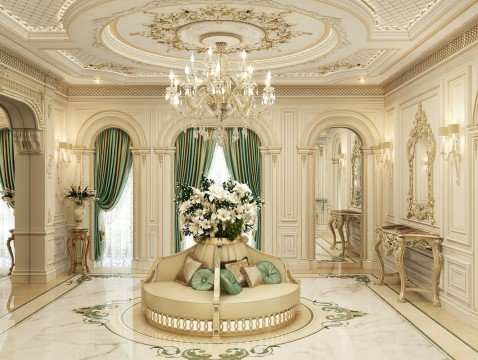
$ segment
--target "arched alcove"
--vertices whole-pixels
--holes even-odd
[[[17,129],[37,129],[37,117],[34,111],[31,106],[26,103],[0,94],[0,105],[5,111],[8,115],[10,123],[10,128],[14,130]]]
[[[144,177],[143,169],[140,165],[141,162],[140,157],[149,155],[150,149],[147,143],[145,132],[138,122],[131,115],[118,111],[104,111],[96,114],[87,119],[82,125],[78,133],[74,150],[80,158],[80,170],[76,177],[88,181],[91,186],[94,182],[94,171],[93,167],[94,145],[96,139],[103,130],[110,128],[117,128],[123,130],[129,135],[132,144],[133,162],[133,262],[140,257],[140,242],[144,235],[144,230],[140,225],[141,212],[143,207],[139,207],[140,197],[139,184],[141,184]],[[90,207],[89,225],[91,234],[94,219],[92,207]]]
[[[362,223],[362,265],[367,268],[372,268],[373,256],[372,245],[376,223],[374,200],[374,194],[380,194],[379,184],[374,180],[375,163],[373,146],[379,143],[378,131],[372,121],[363,114],[352,111],[328,111],[315,116],[305,129],[301,138],[301,145],[298,149],[304,163],[303,174],[306,180],[302,201],[307,204],[305,213],[302,219],[302,225],[307,229],[305,237],[302,241],[302,246],[307,249],[307,256],[310,262],[314,264],[315,250],[315,243],[309,240],[315,235],[315,223],[314,214],[315,204],[314,165],[316,161],[316,149],[320,134],[334,128],[344,128],[353,131],[362,140],[364,157],[363,181],[364,187],[363,192]]]

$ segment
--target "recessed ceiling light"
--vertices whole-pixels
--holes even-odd
[[[100,79],[98,78],[96,78],[95,81],[96,84],[99,84],[100,83]]]
[[[364,76],[360,76],[362,77],[359,77],[359,81],[362,83],[364,83],[366,79]]]

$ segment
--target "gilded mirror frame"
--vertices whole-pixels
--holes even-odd
[[[407,148],[409,175],[408,208],[407,219],[414,218],[421,221],[428,221],[431,225],[435,224],[434,206],[435,202],[433,194],[433,168],[436,152],[436,141],[430,125],[427,120],[426,113],[422,110],[422,105],[420,102],[415,118],[414,125],[410,132]],[[414,163],[416,147],[419,140],[423,140],[426,145],[426,158],[425,162],[427,191],[427,201],[423,203],[418,202],[414,197],[414,176],[418,176],[414,172]]]
[[[362,188],[362,165],[363,167],[362,160],[362,142],[357,135],[355,138],[351,156],[351,176],[352,174],[351,183],[351,207],[361,208],[362,191],[361,186]],[[358,185],[360,188],[360,192],[358,192],[355,183],[356,177],[359,177]],[[358,175],[355,170],[357,164],[360,168]]]

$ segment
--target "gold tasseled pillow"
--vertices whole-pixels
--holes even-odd
[[[248,262],[247,258],[242,259],[242,260],[230,263],[225,264],[225,268],[231,271],[237,281],[241,286],[245,286],[246,282],[246,280],[242,272],[241,273],[241,268],[245,266],[248,266]]]
[[[254,265],[252,266],[244,266],[240,269],[243,274],[249,287],[255,287],[255,286],[263,284],[262,274],[261,273],[259,269]]]
[[[176,277],[176,281],[185,285],[189,286],[191,282],[191,280],[193,276],[196,271],[202,268],[202,263],[195,260],[191,257],[187,256],[181,268]]]

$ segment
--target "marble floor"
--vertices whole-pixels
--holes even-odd
[[[145,274],[104,274],[80,275],[69,278],[64,278],[38,295],[20,304],[14,295],[15,307],[11,307],[12,296],[0,298],[0,359],[132,359],[171,358],[197,360],[202,359],[222,359],[235,360],[262,357],[272,359],[430,359],[478,359],[478,346],[473,340],[476,329],[467,329],[471,336],[460,336],[441,324],[426,309],[411,303],[397,304],[394,286],[377,286],[373,284],[374,275],[368,274],[299,274],[302,300],[318,313],[315,326],[304,327],[300,336],[292,332],[276,338],[270,336],[236,343],[213,344],[206,340],[187,343],[178,339],[156,339],[154,344],[142,342],[133,329],[122,323],[122,304],[133,304],[138,301],[140,294],[140,281]],[[0,282],[0,288],[4,295],[12,288],[8,279]],[[139,320],[139,314],[131,314],[126,322]]]
[[[316,246],[315,247],[315,258],[318,262],[323,263],[341,263],[360,263],[360,255],[356,253],[349,247],[346,248],[345,256],[342,258],[341,253],[342,246],[339,239],[336,245],[335,249],[330,249],[333,241],[330,231],[317,231],[315,239]]]

